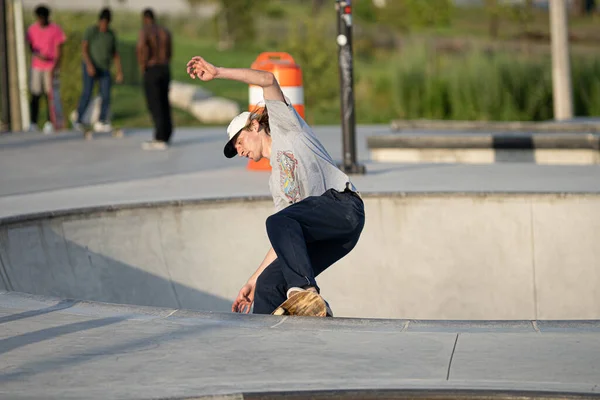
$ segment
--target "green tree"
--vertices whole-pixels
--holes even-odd
[[[256,36],[256,31],[254,22],[256,16],[260,15],[268,1],[269,0],[188,0],[188,4],[193,8],[202,5],[214,4],[218,6],[218,11],[215,16],[215,24],[217,29],[217,33],[221,47],[230,47],[248,43],[253,41]]]
[[[485,10],[488,17],[488,32],[489,36],[493,38],[497,38],[499,32],[500,22],[503,6],[499,4],[498,0],[485,0]]]
[[[452,0],[390,0],[386,1],[384,6],[380,7],[375,6],[372,1],[360,0],[354,6],[354,13],[359,20],[369,23],[376,23],[380,26],[384,25],[399,31],[405,32],[424,27],[438,27],[450,25],[454,10],[454,6]]]
[[[499,36],[500,31],[500,27],[502,20],[512,20],[520,27],[522,32],[527,32],[529,25],[534,19],[534,4],[532,0],[527,0],[521,4],[518,3],[514,4],[502,3],[497,0],[485,0],[485,11],[488,18],[488,30],[489,36],[495,39]]]
[[[314,114],[330,109],[335,109],[339,104],[339,81],[337,57],[337,48],[334,40],[328,40],[324,34],[333,22],[330,18],[299,18],[294,23],[295,27],[291,30],[287,40],[283,47],[285,51],[292,55],[295,61],[300,67],[302,71],[306,110],[306,120],[314,124]],[[331,38],[335,37],[332,32]]]

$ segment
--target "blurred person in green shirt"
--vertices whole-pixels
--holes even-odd
[[[72,115],[71,121],[75,129],[83,131],[82,119],[91,101],[94,83],[98,81],[101,100],[101,106],[99,118],[93,125],[93,130],[100,132],[109,132],[113,129],[109,121],[110,99],[110,93],[112,81],[110,71],[111,66],[114,61],[116,68],[116,82],[121,83],[123,79],[121,62],[117,47],[117,39],[115,33],[110,29],[111,13],[110,8],[103,8],[100,13],[97,24],[91,26],[85,31],[82,43],[82,70],[83,88],[76,113]]]

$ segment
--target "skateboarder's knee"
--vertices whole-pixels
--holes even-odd
[[[282,230],[286,230],[298,223],[288,216],[278,213],[268,217],[266,221],[266,227],[269,237],[277,237]]]
[[[276,229],[280,222],[281,218],[282,217],[277,214],[276,214],[269,216],[266,220],[266,224],[267,232],[274,231],[272,230]]]

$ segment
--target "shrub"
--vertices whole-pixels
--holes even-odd
[[[408,49],[395,69],[393,80],[394,92],[392,96],[395,113],[398,117],[408,119],[428,118],[435,119],[473,120],[546,120],[553,118],[551,63],[545,58],[521,58],[506,54],[489,54],[481,52],[475,52],[464,55],[434,55],[422,47]],[[600,114],[600,61],[577,58],[573,60],[573,81],[575,111],[578,116],[596,115]]]
[[[82,32],[65,31],[67,36],[67,40],[63,46],[63,54],[60,72],[61,84],[61,99],[63,104],[63,108],[66,119],[72,111],[76,109],[82,88],[81,75],[82,77],[82,67],[81,44],[83,36]]]
[[[287,42],[284,46],[284,51],[290,53],[302,70],[306,109],[306,117],[307,121],[313,122],[311,113],[337,107],[339,110],[339,80],[337,56],[337,47],[335,43],[335,32],[330,32],[331,40],[324,40],[324,32],[329,32],[332,26],[326,19],[310,19],[298,20],[296,29],[292,29]]]

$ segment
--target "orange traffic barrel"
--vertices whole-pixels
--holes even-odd
[[[272,72],[276,78],[284,94],[290,101],[292,105],[301,117],[305,119],[304,97],[304,93],[301,68],[296,63],[291,55],[285,52],[262,52],[252,64],[250,68]],[[249,85],[249,111],[251,112],[259,108],[264,106],[263,90],[260,86]],[[271,170],[270,164],[268,159],[263,159],[258,162],[249,161],[247,168],[251,170]]]

